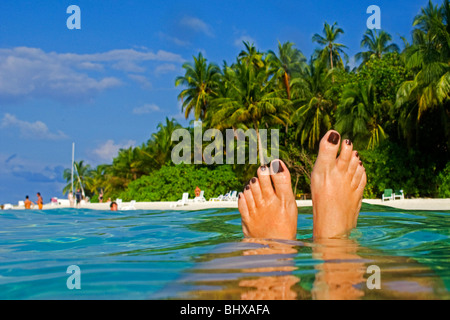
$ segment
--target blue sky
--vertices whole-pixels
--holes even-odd
[[[316,46],[310,41],[314,33],[322,33],[324,20],[331,24],[336,21],[345,32],[338,41],[348,47],[347,52],[350,57],[360,51],[360,42],[366,29],[367,9],[368,5],[378,5],[381,10],[381,28],[390,33],[398,45],[402,47],[401,35],[410,39],[413,17],[427,4],[428,0],[390,1],[324,1],[251,1],[245,0],[173,1],[55,0],[27,1],[0,1],[0,203],[16,203],[28,194],[34,200],[36,192],[41,192],[46,203],[53,196],[62,197],[62,171],[71,165],[72,141],[76,144],[76,160],[83,160],[93,166],[103,163],[111,163],[119,148],[139,145],[147,141],[159,122],[164,121],[165,117],[175,117],[181,124],[186,125],[177,96],[181,89],[174,86],[175,77],[183,74],[182,64],[201,52],[209,61],[222,65],[223,60],[232,63],[243,47],[242,40],[253,42],[260,51],[276,50],[278,42],[292,41],[308,58]],[[81,30],[69,30],[65,24],[70,15],[66,11],[71,4],[81,8]]]

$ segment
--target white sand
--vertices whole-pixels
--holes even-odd
[[[396,208],[410,210],[450,210],[450,199],[409,199],[389,201],[381,201],[381,199],[364,199],[363,202],[368,204],[377,205],[381,205]],[[138,202],[134,205],[135,209],[140,210],[198,210],[216,208],[232,208],[237,209],[237,201],[207,201],[205,202],[192,202],[186,205],[173,207],[176,202]],[[109,210],[109,203],[89,203],[82,205],[82,208],[101,210]],[[298,207],[308,207],[312,206],[312,200],[297,200]],[[45,204],[43,209],[48,209],[67,208],[67,205],[61,205],[53,206],[50,204]],[[130,202],[124,202],[121,206],[122,208],[128,206]],[[14,205],[13,209],[21,209]]]

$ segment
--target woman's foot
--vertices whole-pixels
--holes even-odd
[[[239,194],[238,207],[241,214],[243,231],[245,237],[266,239],[287,239],[291,240],[296,239],[298,212],[297,206],[291,186],[291,179],[290,174],[285,164],[280,160],[273,160],[270,167],[264,166],[260,167],[257,172],[257,177],[252,178],[249,183],[244,189],[244,192]]]
[[[350,140],[346,140],[342,141],[339,157],[337,157],[339,148],[340,136],[336,131],[330,130],[322,139],[320,143],[319,154],[315,164],[311,177],[311,188],[313,207],[313,236],[316,238],[329,238],[342,236],[348,234],[350,230],[356,226],[358,215],[361,207],[363,192],[367,181],[365,170],[360,160],[357,152],[353,150],[352,144]]]

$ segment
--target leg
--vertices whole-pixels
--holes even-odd
[[[337,237],[345,235],[355,227],[361,206],[363,191],[366,184],[366,177],[365,170],[360,160],[356,151],[353,151],[352,143],[348,140],[344,140],[341,145],[341,151],[339,157],[337,157],[339,146],[340,137],[337,132],[330,130],[322,139],[320,143],[319,154],[314,167],[311,178],[311,188],[313,207],[313,234],[314,238],[328,238]]]

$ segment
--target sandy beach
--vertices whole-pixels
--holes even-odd
[[[418,199],[409,199],[389,201],[383,201],[380,199],[363,199],[363,202],[372,205],[378,205],[407,210],[424,210],[443,211],[450,210],[450,199],[432,199],[420,198]],[[217,201],[195,202],[191,202],[183,206],[176,206],[176,202],[170,202],[136,202],[134,205],[134,209],[139,210],[199,210],[215,208],[233,208],[237,209],[237,201]],[[84,203],[81,208],[97,210],[109,210],[109,203]],[[312,200],[296,200],[298,208],[312,206]],[[66,208],[70,206],[64,204],[60,205],[44,204],[43,210],[50,209]],[[123,202],[119,209],[126,209],[130,206],[130,202]],[[13,205],[13,209],[23,209]]]

